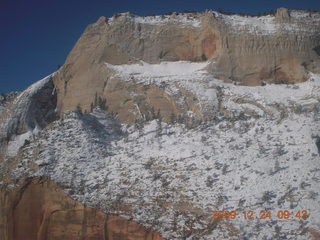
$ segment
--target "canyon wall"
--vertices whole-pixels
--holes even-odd
[[[90,111],[90,107],[96,96],[106,98],[110,112],[116,113],[123,122],[131,123],[137,118],[132,112],[136,111],[135,105],[139,105],[145,113],[152,109],[161,110],[164,120],[168,120],[171,113],[178,114],[185,110],[179,109],[173,98],[160,89],[150,86],[146,89],[143,85],[132,82],[125,83],[119,78],[114,78],[114,73],[104,63],[117,64],[137,63],[143,61],[150,63],[158,63],[162,61],[203,61],[212,57],[219,45],[219,32],[209,26],[201,27],[193,26],[182,28],[180,22],[172,23],[165,25],[137,23],[127,13],[111,19],[101,18],[95,23],[88,26],[69,55],[64,65],[54,79],[58,94],[58,110],[63,111],[73,109],[79,105],[83,111]],[[139,95],[140,99],[134,99],[131,95]],[[145,100],[143,106],[139,104],[141,98]]]
[[[291,16],[289,9],[278,9],[274,17],[268,16],[257,18],[234,17],[229,16],[226,21],[219,21],[222,38],[222,51],[210,65],[209,69],[217,78],[233,80],[244,85],[261,85],[262,82],[267,83],[286,84],[304,82],[308,77],[308,71],[319,73],[320,70],[319,65],[319,55],[316,50],[320,43],[319,26],[319,16],[315,17],[304,12],[298,12],[292,11]]]
[[[106,214],[100,211],[85,206],[73,200],[69,197],[60,189],[58,185],[46,178],[31,178],[22,183],[20,187],[16,188],[0,187],[0,239],[5,240],[52,240],[59,239],[70,240],[78,239],[87,240],[91,239],[118,240],[162,240],[161,236],[132,221],[127,220],[121,217]]]
[[[21,93],[17,93],[12,96],[7,101],[2,103],[3,107],[3,110],[0,109],[0,164],[6,155],[11,156],[15,155],[19,148],[25,144],[25,141],[29,141],[33,136],[35,134],[51,122],[56,119],[56,114],[55,110],[57,101],[57,97],[51,75],[32,85]]]
[[[248,17],[235,15],[226,15],[215,12],[175,14],[169,15],[143,17],[135,16],[128,13],[119,14],[109,18],[102,17],[95,23],[88,26],[70,53],[65,63],[55,76],[54,81],[58,95],[58,103],[57,107],[59,112],[80,108],[84,111],[90,112],[96,97],[106,99],[109,112],[115,113],[122,122],[133,123],[138,117],[136,106],[140,102],[131,96],[137,95],[146,100],[142,112],[149,112],[153,109],[160,111],[164,120],[168,120],[171,113],[177,114],[184,113],[189,111],[196,112],[191,105],[196,105],[198,101],[185,100],[184,107],[178,106],[174,97],[170,96],[156,86],[150,85],[148,91],[133,81],[124,82],[110,69],[105,65],[139,64],[146,62],[152,64],[168,61],[178,61],[207,62],[206,71],[215,78],[244,85],[261,85],[267,83],[298,83],[307,80],[309,72],[318,73],[320,60],[319,53],[320,39],[318,30],[320,26],[320,14],[301,11],[290,11],[279,8],[275,16]],[[180,94],[184,95],[185,91],[181,90]],[[198,114],[197,119],[202,117]]]

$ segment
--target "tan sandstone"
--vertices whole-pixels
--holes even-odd
[[[302,82],[308,78],[308,71],[319,72],[320,57],[316,50],[320,44],[318,34],[319,21],[308,19],[295,19],[291,17],[288,9],[280,8],[277,12],[274,19],[274,23],[278,30],[269,34],[234,28],[220,16],[212,12],[190,14],[186,17],[191,17],[200,22],[200,26],[195,26],[174,22],[163,24],[154,24],[142,23],[135,21],[135,17],[128,13],[115,16],[109,19],[102,17],[95,23],[88,26],[70,53],[65,63],[58,73],[54,78],[58,96],[57,108],[59,112],[80,108],[84,111],[90,112],[90,108],[96,96],[106,99],[110,112],[114,112],[122,122],[131,123],[145,115],[152,109],[159,110],[163,116],[164,120],[168,120],[171,113],[180,114],[188,111],[199,112],[197,108],[190,109],[190,102],[185,102],[184,107],[178,106],[174,99],[155,86],[151,86],[146,90],[140,90],[144,87],[130,82],[125,83],[120,79],[113,80],[114,73],[106,67],[104,63],[117,64],[131,64],[141,60],[150,63],[158,63],[162,61],[208,61],[207,70],[216,77],[229,82],[235,81],[243,85],[255,86],[264,83],[271,83],[286,84]],[[136,108],[142,98],[144,99],[141,114]],[[133,99],[131,95],[140,95],[138,99]],[[178,15],[168,16],[175,20]],[[196,106],[195,101],[191,105]]]
[[[73,200],[69,197],[60,189],[58,185],[46,178],[32,178],[25,181],[20,187],[11,189],[5,187],[1,187],[0,192],[0,239],[5,240],[55,240],[59,239],[70,240],[87,240],[91,239],[120,240],[162,240],[163,238],[157,233],[153,232],[134,222],[130,221],[118,216],[108,215],[100,211],[85,206]]]

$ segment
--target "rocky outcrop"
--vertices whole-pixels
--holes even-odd
[[[319,72],[319,59],[314,48],[319,45],[319,35],[318,30],[320,22],[320,14],[309,15],[305,12],[293,11],[291,17],[289,9],[281,8],[277,10],[275,17],[271,16],[255,17],[239,17],[230,16],[226,17],[226,21],[218,20],[225,18],[221,15],[217,16],[222,37],[221,53],[216,57],[216,61],[211,64],[209,68],[218,78],[231,80],[239,82],[244,85],[259,85],[263,82],[276,83],[296,83],[306,81],[308,71],[315,72]]]
[[[0,113],[5,110],[9,103],[10,104],[12,102],[19,93],[20,92],[9,92],[11,93],[4,94],[0,94]]]
[[[162,240],[161,236],[132,221],[117,216],[109,215],[76,202],[69,197],[53,182],[48,179],[42,178],[32,178],[25,181],[20,187],[12,189],[2,186],[0,190],[0,239],[5,240],[29,240],[78,239],[87,240],[91,239],[120,240]]]
[[[142,107],[143,115],[148,115],[152,109],[160,110],[164,120],[168,120],[171,113],[177,114],[181,112],[174,100],[160,89],[150,85],[146,91],[143,86],[132,82],[124,83],[119,79],[112,79],[113,72],[106,68],[105,63],[117,64],[134,63],[140,60],[151,63],[158,63],[162,61],[176,61],[180,60],[193,61],[203,61],[212,57],[219,44],[219,33],[208,27],[204,28],[192,27],[181,28],[182,23],[166,25],[154,25],[135,22],[128,13],[111,19],[101,17],[96,24],[89,25],[69,55],[64,65],[55,78],[55,83],[58,93],[58,109],[62,111],[72,109],[79,104],[83,111],[90,111],[90,106],[94,101],[96,95],[107,100],[110,112],[116,113],[119,119],[124,122],[131,123],[139,116],[135,106],[140,104],[139,99],[147,99]],[[141,96],[134,98],[130,95]]]
[[[290,14],[288,9],[284,8],[280,8],[278,9],[277,9],[275,18],[276,20],[276,22],[281,23],[286,23],[290,21]]]
[[[319,66],[320,58],[317,50],[320,43],[320,37],[317,30],[320,25],[320,13],[310,13],[302,11],[290,11],[281,7],[274,16],[250,17],[244,17],[236,15],[225,15],[215,12],[178,14],[148,17],[138,17],[128,13],[116,15],[109,19],[102,17],[95,23],[88,26],[69,55],[64,65],[54,77],[54,81],[58,95],[58,110],[61,112],[79,107],[84,111],[89,112],[96,96],[106,99],[112,112],[117,113],[121,121],[131,123],[140,116],[136,110],[132,110],[133,106],[139,104],[130,95],[139,95],[148,100],[148,93],[135,90],[143,88],[130,82],[120,83],[122,79],[112,80],[115,73],[106,67],[106,63],[115,65],[139,63],[139,61],[155,64],[164,61],[179,61],[208,62],[207,70],[212,76],[226,81],[237,82],[243,85],[260,85],[264,83],[296,83],[306,81],[309,72],[319,72]],[[156,101],[149,101],[146,108],[159,110],[167,120],[172,111],[173,113],[193,111],[189,107],[178,110],[175,101],[164,93],[160,93],[161,89],[152,88],[152,96],[161,102],[159,107]],[[196,101],[191,104],[196,105]]]
[[[32,135],[46,126],[46,125],[54,120],[56,116],[55,110],[57,101],[57,97],[52,79],[52,76],[48,76],[32,85],[27,89],[19,94],[16,94],[10,98],[12,100],[6,102],[5,108],[0,115],[0,163],[3,155],[7,154],[8,146],[11,142],[12,147],[11,151],[15,152],[24,144],[24,140],[28,140]]]

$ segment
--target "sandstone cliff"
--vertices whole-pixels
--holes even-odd
[[[320,26],[320,14],[301,11],[290,11],[286,9],[279,9],[275,16],[245,17],[234,15],[226,15],[215,12],[177,14],[151,17],[141,17],[132,15],[128,13],[116,15],[109,19],[102,17],[95,23],[88,26],[69,55],[64,65],[54,79],[58,94],[58,110],[61,112],[79,107],[84,111],[90,112],[90,105],[94,103],[96,96],[106,99],[109,110],[117,115],[122,122],[133,123],[139,116],[136,106],[140,103],[133,95],[145,99],[141,112],[145,115],[150,114],[152,109],[159,110],[167,121],[171,113],[177,115],[191,111],[195,113],[198,119],[203,119],[193,95],[180,89],[180,93],[187,98],[179,105],[174,97],[165,93],[158,87],[151,84],[147,89],[132,81],[123,82],[121,78],[114,77],[115,73],[106,67],[106,63],[114,65],[129,64],[136,64],[142,61],[151,64],[168,61],[179,61],[206,62],[206,70],[214,77],[230,82],[234,81],[244,85],[260,85],[264,83],[294,83],[306,81],[309,71],[319,73],[319,54],[320,38],[318,30]]]
[[[36,83],[26,90],[0,102],[0,188],[0,237],[7,239],[26,239],[26,233],[33,239],[161,239],[159,234],[166,239],[288,239],[307,240],[318,237],[320,228],[319,183],[320,93],[319,54],[319,13],[279,9],[275,16],[249,17],[222,14],[214,12],[145,17],[122,13],[107,19],[103,17],[87,28],[58,72]],[[275,218],[264,220],[225,219],[211,220],[210,212],[223,209],[259,212],[263,209],[292,211],[293,218],[287,221]],[[305,210],[310,213],[304,220],[295,216],[295,212]]]
[[[319,14],[310,15],[306,12],[292,11],[285,9],[278,9],[276,16],[264,16],[257,18],[250,18],[234,16],[224,16],[218,15],[216,19],[226,19],[223,21],[219,21],[222,34],[222,54],[216,57],[216,62],[211,64],[210,71],[217,72],[216,76],[223,79],[227,78],[241,83],[245,85],[259,85],[263,82],[284,83],[295,83],[307,80],[307,71],[315,72],[319,72],[319,56],[315,50],[319,43]]]
[[[35,134],[56,118],[56,114],[55,110],[56,106],[57,98],[52,79],[52,76],[49,76],[32,85],[23,92],[14,94],[5,101],[3,99],[3,110],[0,109],[0,162],[3,162],[4,155],[13,156],[16,154],[20,147],[24,145],[26,140],[28,142],[33,136]]]
[[[87,240],[91,239],[108,240],[162,240],[159,234],[151,232],[136,223],[117,216],[107,215],[101,211],[89,208],[71,199],[53,182],[45,178],[30,178],[23,182],[22,179],[20,187],[11,189],[7,187],[1,186],[0,191],[0,238],[3,240],[49,240],[58,239],[71,240],[78,239]]]

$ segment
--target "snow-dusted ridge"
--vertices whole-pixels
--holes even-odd
[[[230,222],[239,232],[240,238],[261,239],[274,239],[280,236],[302,240],[311,239],[306,227],[320,229],[320,222],[318,216],[320,212],[320,177],[319,150],[316,145],[316,137],[320,135],[320,106],[319,101],[320,75],[311,74],[310,80],[304,83],[293,85],[270,85],[258,87],[235,86],[212,78],[204,69],[206,63],[194,64],[183,62],[154,65],[144,63],[133,65],[105,65],[114,70],[125,81],[136,81],[147,85],[152,79],[155,84],[165,81],[169,88],[180,84],[199,96],[203,96],[203,100],[211,109],[216,103],[215,94],[219,85],[221,101],[221,115],[218,119],[188,130],[184,125],[161,123],[157,120],[146,122],[142,128],[132,126],[122,125],[100,109],[95,109],[92,114],[84,115],[74,112],[67,113],[62,120],[55,121],[39,134],[33,142],[23,148],[21,162],[14,171],[14,175],[17,179],[23,176],[47,176],[59,183],[71,197],[87,205],[132,219],[159,232],[167,239],[233,239],[228,234],[228,224],[222,221],[216,228],[212,228],[209,211],[218,210],[251,210],[257,213],[263,210],[289,210],[295,212],[299,210],[306,210],[311,214],[307,220],[291,219],[287,221],[274,219],[270,220],[234,220]],[[257,112],[257,116],[246,113],[247,108]],[[210,98],[205,94],[207,90],[213,91]],[[38,170],[32,167],[33,161],[38,165]],[[275,228],[281,229],[281,233],[274,232]],[[185,74],[184,70],[188,66],[189,73]],[[237,118],[243,113],[246,117]],[[126,211],[120,207],[126,205]]]
[[[108,18],[107,23],[111,24],[119,17],[124,17],[135,22],[139,24],[158,25],[175,24],[179,24],[185,26],[194,27],[196,28],[201,27],[201,23],[199,17],[192,14],[182,14],[166,15],[144,16],[140,16],[132,14],[128,12],[124,13],[121,13],[111,17],[112,18]]]
[[[16,96],[10,105],[6,107],[6,111],[1,113],[0,124],[0,138],[2,142],[5,139],[5,141],[9,140],[6,144],[7,146],[5,155],[12,157],[16,155],[19,150],[25,143],[25,142],[30,140],[44,127],[50,122],[55,114],[55,92],[53,88],[52,77],[55,73],[54,73],[38,81]],[[46,106],[40,106],[38,102],[46,103]]]
[[[48,83],[49,82],[51,77],[53,77],[55,73],[53,73],[36,82],[31,85],[25,90],[19,94],[15,100],[16,103],[21,102],[28,102],[30,96],[32,96],[35,94],[44,87],[44,85]]]
[[[253,16],[247,16],[235,14],[225,14],[215,11],[209,11],[204,14],[212,14],[216,18],[221,20],[236,31],[245,31],[250,33],[267,34],[274,34],[278,31],[304,31],[307,29],[302,29],[299,23],[301,21],[309,22],[312,30],[312,24],[319,24],[320,20],[320,12],[312,12],[301,10],[289,10],[291,21],[286,23],[277,23],[275,15]],[[111,24],[119,17],[124,17],[133,21],[139,24],[157,25],[178,24],[198,28],[202,26],[201,19],[204,13],[174,13],[170,15],[139,16],[128,12],[124,13],[121,13],[108,18],[107,22]]]
[[[196,28],[201,26],[201,24],[200,20],[195,17],[193,17],[189,15],[178,15],[174,17],[162,16],[150,16],[144,17],[136,16],[133,18],[136,23],[144,24],[159,25],[164,25],[169,23],[174,24],[182,24],[194,27],[196,27]]]
[[[311,13],[307,11],[299,10],[290,10],[290,21],[286,22],[278,23],[274,15],[257,16],[242,16],[234,14],[235,15],[227,15],[216,12],[213,13],[217,18],[221,19],[229,26],[236,31],[243,31],[251,33],[266,35],[274,34],[281,31],[285,31],[289,33],[298,32],[312,32],[317,30],[312,25],[319,25],[320,19],[320,13]],[[309,28],[301,28],[301,21],[308,22]]]

